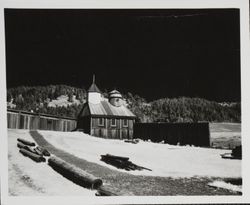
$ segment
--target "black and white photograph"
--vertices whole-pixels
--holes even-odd
[[[245,194],[242,187],[245,182],[242,162],[244,145],[242,139],[242,109],[241,12],[240,8],[122,8],[111,9],[107,8],[9,8],[4,8],[4,25],[6,73],[6,95],[7,165],[8,197],[90,197],[94,199],[102,198],[146,196],[206,196],[241,197]]]

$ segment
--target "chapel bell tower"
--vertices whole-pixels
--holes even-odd
[[[99,104],[101,101],[101,92],[97,86],[96,87],[95,80],[95,75],[93,75],[93,80],[92,84],[88,90],[87,98],[87,102],[90,103],[95,104]]]

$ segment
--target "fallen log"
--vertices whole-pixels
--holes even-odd
[[[124,157],[112,155],[111,154],[107,154],[105,155],[101,155],[102,158],[113,159],[125,161],[128,161],[130,159],[128,157]]]
[[[137,144],[138,142],[139,141],[129,140],[124,140],[124,142],[128,143]]]
[[[101,185],[103,186],[100,186],[97,190],[96,196],[131,196],[134,195],[130,192],[129,192],[115,188],[111,186],[105,185]]]
[[[17,145],[18,148],[22,148],[26,149],[27,145],[22,144],[24,143],[18,142]]]
[[[152,170],[145,167],[139,166],[131,162],[128,157],[115,156],[113,155],[107,154],[105,155],[101,155],[101,161],[103,161],[120,169],[125,169],[126,171],[135,170],[140,170],[144,169],[149,171],[153,171]]]
[[[50,156],[50,152],[46,149],[40,146],[36,147],[36,150],[41,151],[39,152],[43,152],[41,153],[45,156]]]
[[[126,162],[128,161],[124,161],[117,159],[108,158],[102,157],[101,160],[107,163],[117,167],[118,168],[125,169],[127,167],[127,163]]]
[[[34,151],[39,155],[43,156],[43,154],[37,147],[33,149],[35,150]]]
[[[131,162],[129,162],[131,163],[127,165],[126,169],[131,170],[141,170],[139,167]]]
[[[129,143],[135,144],[139,143],[139,139],[126,139],[128,140],[124,140],[124,142]]]
[[[37,162],[45,162],[46,161],[44,157],[41,156],[27,150],[23,148],[22,148],[18,151],[21,151],[19,152],[23,154],[23,155],[28,157]]]
[[[34,149],[36,148],[30,147],[29,146],[22,144],[24,143],[18,142],[17,145],[17,147],[24,149],[35,154],[37,154],[41,156],[43,156],[43,154],[39,153]]]
[[[139,166],[137,166],[139,170],[145,169],[146,170],[151,171],[153,170],[145,167]]]
[[[35,146],[35,143],[33,142],[31,142],[27,140],[21,138],[17,138],[17,142],[18,141],[26,145],[31,146]]]
[[[223,153],[225,154],[221,154],[221,157],[224,159],[230,159],[237,160],[241,158],[234,157],[231,153],[230,153]]]
[[[52,168],[65,177],[75,183],[81,186],[88,188],[95,189],[99,188],[102,184],[102,180],[98,178],[71,164],[55,156],[53,156],[49,158],[48,163]]]

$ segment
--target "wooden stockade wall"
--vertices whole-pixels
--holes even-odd
[[[67,118],[62,118],[55,116],[39,114],[24,111],[12,110],[7,110],[7,124],[8,128],[13,129],[21,129],[40,130],[44,130],[65,131],[71,131],[75,129],[77,121],[75,119]]]
[[[139,138],[145,140],[150,140],[153,142],[161,142],[164,140],[165,143],[171,144],[175,145],[179,143],[181,145],[191,145],[205,147],[209,147],[210,145],[210,136],[209,123],[203,122],[201,123],[135,123],[134,126],[134,138]]]

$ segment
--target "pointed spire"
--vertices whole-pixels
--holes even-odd
[[[93,80],[92,84],[89,89],[88,92],[96,92],[101,93],[101,92],[97,86],[96,87],[95,80],[95,74],[93,74]]]

